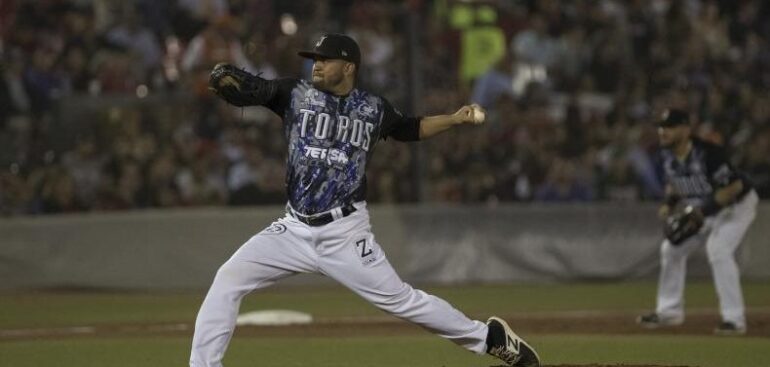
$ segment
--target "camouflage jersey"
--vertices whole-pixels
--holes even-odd
[[[402,141],[419,140],[419,118],[406,117],[390,105],[386,99],[355,88],[347,96],[338,96],[316,88],[307,80],[287,79],[267,81],[276,85],[275,91],[264,105],[283,118],[285,135],[288,141],[288,150],[286,184],[289,202],[293,209],[305,215],[312,215],[366,199],[366,166],[378,141],[390,137]]]

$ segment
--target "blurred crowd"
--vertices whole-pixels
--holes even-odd
[[[390,142],[380,144],[368,170],[370,202],[449,202],[657,200],[662,194],[655,119],[668,106],[690,109],[698,136],[726,146],[735,165],[748,173],[763,198],[770,198],[770,5],[758,0],[612,0],[540,1],[492,0],[330,1],[228,0],[125,1],[109,0],[4,0],[0,5],[0,214],[8,215],[211,205],[251,205],[284,202],[285,145],[280,120],[262,107],[234,108],[219,101],[206,90],[209,70],[218,62],[229,62],[264,77],[307,76],[311,64],[295,55],[327,31],[345,32],[357,39],[364,53],[360,85],[388,98],[395,106],[417,115],[450,113],[463,104],[476,102],[488,109],[486,126],[455,129],[419,145]]]

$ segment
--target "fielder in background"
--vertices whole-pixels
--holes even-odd
[[[724,149],[691,136],[691,129],[688,111],[671,109],[664,112],[658,126],[659,139],[662,147],[663,165],[666,183],[666,201],[658,213],[665,221],[664,231],[666,237],[661,246],[661,267],[655,312],[638,318],[637,323],[650,328],[679,325],[684,322],[684,291],[687,259],[694,250],[705,244],[719,301],[722,321],[714,331],[720,335],[741,335],[747,332],[739,270],[734,255],[746,232],[755,217],[758,197],[747,178],[732,167]]]
[[[492,317],[485,323],[470,319],[442,299],[413,288],[401,280],[392,267],[372,234],[366,202],[366,166],[379,141],[389,138],[401,141],[414,141],[431,137],[456,125],[483,123],[483,110],[476,106],[462,106],[455,114],[424,117],[404,116],[382,97],[357,88],[355,84],[361,58],[358,44],[347,35],[327,34],[318,41],[312,51],[300,52],[300,56],[313,59],[312,81],[292,79],[265,80],[229,65],[217,65],[212,72],[210,86],[221,98],[236,106],[263,105],[282,117],[288,146],[286,187],[289,196],[285,215],[242,245],[218,271],[197,316],[190,362],[191,367],[219,367],[234,330],[241,299],[249,292],[270,286],[280,279],[299,273],[321,273],[336,280],[385,312],[414,323],[477,354],[488,353],[501,359],[511,366],[536,367],[540,365],[536,352],[512,331],[502,318]]]

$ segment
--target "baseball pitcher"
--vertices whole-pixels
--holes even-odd
[[[222,360],[233,332],[241,300],[249,292],[270,286],[281,279],[299,273],[320,273],[332,278],[384,311],[414,323],[475,353],[490,353],[512,366],[532,367],[541,365],[536,352],[510,329],[503,319],[492,317],[485,323],[470,319],[443,300],[414,288],[402,281],[392,268],[372,232],[366,202],[366,167],[379,141],[389,138],[401,141],[413,141],[428,138],[459,124],[478,124],[483,122],[483,112],[476,106],[464,106],[453,114],[424,117],[404,116],[382,97],[357,88],[355,82],[361,59],[359,48],[353,38],[340,34],[326,34],[318,41],[312,51],[300,52],[300,56],[314,60],[311,81],[288,78],[267,80],[228,65],[217,65],[211,73],[210,86],[219,97],[236,106],[263,105],[282,117],[288,146],[286,186],[288,197],[285,216],[245,242],[218,271],[197,316],[190,360],[190,367],[222,367]]]
[[[655,312],[638,318],[637,323],[650,328],[679,325],[684,322],[684,290],[687,257],[697,248],[705,244],[719,301],[722,321],[715,329],[715,333],[721,335],[740,335],[747,332],[739,270],[733,255],[755,217],[758,197],[747,178],[731,166],[724,150],[720,147],[692,137],[688,113],[682,110],[671,109],[664,112],[658,128],[659,138],[662,149],[667,198],[659,213],[665,219],[664,232],[666,238],[661,245],[661,267]]]

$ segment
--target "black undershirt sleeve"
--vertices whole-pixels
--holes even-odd
[[[727,154],[724,148],[716,146],[705,146],[706,156],[705,161],[708,178],[715,190],[725,187],[740,179],[740,177],[729,162]]]
[[[383,112],[380,137],[384,139],[391,137],[399,141],[416,141],[420,139],[419,134],[421,117],[408,117],[403,114],[392,106],[388,101],[383,98]]]
[[[727,152],[724,148],[714,145],[704,145],[706,155],[705,159],[706,171],[709,180],[714,190],[714,194],[718,190],[727,186],[739,180],[743,182],[743,189],[734,200],[738,200],[746,193],[751,190],[751,185],[740,172],[736,171],[729,161]],[[719,212],[724,205],[717,203],[715,196],[711,195],[705,201],[701,209],[704,215],[709,216],[713,215]]]
[[[281,79],[269,80],[263,80],[268,83],[272,83],[273,85],[271,89],[275,92],[265,101],[263,105],[271,110],[282,118],[284,118],[285,112],[289,107],[291,102],[291,94],[298,82],[298,80],[293,78],[279,78]]]

